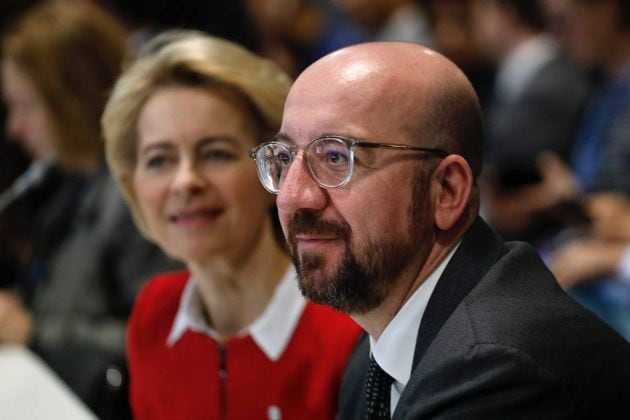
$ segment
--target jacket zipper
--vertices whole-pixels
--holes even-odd
[[[218,373],[219,377],[219,412],[221,420],[227,420],[227,392],[226,388],[227,372],[226,353],[224,343],[217,343],[218,351],[218,355],[219,369]]]

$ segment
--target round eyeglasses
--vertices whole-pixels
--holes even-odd
[[[271,193],[278,194],[293,162],[301,148],[304,152],[303,156],[310,175],[321,187],[329,189],[345,186],[352,177],[354,162],[354,151],[356,147],[371,148],[386,148],[407,151],[415,151],[443,158],[449,154],[439,149],[418,147],[396,144],[377,143],[357,140],[340,136],[326,136],[315,139],[302,148],[277,141],[265,142],[249,151],[249,155],[256,163],[258,175],[264,187]]]

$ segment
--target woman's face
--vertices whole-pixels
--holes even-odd
[[[49,115],[45,108],[42,100],[31,82],[11,60],[3,60],[1,65],[3,98],[7,108],[7,118],[5,126],[7,137],[19,142],[27,153],[36,161],[52,155],[54,151],[53,132]]]
[[[241,259],[252,253],[265,227],[265,232],[271,232],[270,208],[275,199],[263,189],[257,177],[255,166],[248,156],[248,150],[256,145],[248,115],[241,104],[225,93],[184,87],[168,87],[157,91],[147,102],[141,112],[138,122],[138,156],[133,180],[133,184],[138,204],[153,237],[168,254],[187,263],[198,264],[214,258]]]

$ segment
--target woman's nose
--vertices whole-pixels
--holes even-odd
[[[175,172],[172,184],[173,193],[174,192],[181,195],[188,195],[196,193],[203,190],[206,187],[207,183],[199,168],[192,162],[185,160],[180,163]]]

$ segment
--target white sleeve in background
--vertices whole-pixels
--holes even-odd
[[[625,249],[620,261],[618,265],[618,273],[620,281],[629,285],[630,285],[630,244],[628,244]]]

